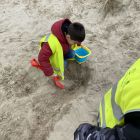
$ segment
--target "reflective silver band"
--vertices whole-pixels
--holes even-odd
[[[121,108],[116,104],[115,99],[116,92],[117,88],[118,82],[113,86],[112,90],[111,95],[112,93],[111,98],[111,102],[114,116],[120,121],[122,119],[123,115]]]
[[[46,35],[45,42],[47,42],[49,37],[51,33],[49,33]]]
[[[105,101],[103,97],[101,104],[102,110],[102,127],[105,128],[106,127],[105,114]]]

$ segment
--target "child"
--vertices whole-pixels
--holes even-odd
[[[62,19],[64,20],[60,20],[54,23],[51,28],[51,32],[49,35],[45,36],[41,39],[40,46],[40,51],[38,56],[38,60],[40,64],[45,75],[51,78],[52,78],[56,75],[60,77],[63,81],[64,77],[64,59],[67,60],[65,59],[73,58],[74,56],[74,52],[71,48],[71,46],[75,44],[80,45],[81,43],[85,38],[85,30],[84,26],[80,23],[77,22],[73,23],[68,19]]]

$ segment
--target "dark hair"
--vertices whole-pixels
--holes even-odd
[[[76,23],[71,23],[68,28],[68,33],[70,36],[70,37],[72,40],[82,42],[85,38],[85,29],[83,25],[81,23],[75,22]]]

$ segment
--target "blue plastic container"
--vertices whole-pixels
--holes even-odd
[[[79,48],[73,51],[75,51],[75,59],[78,63],[82,63],[86,61],[88,57],[91,53],[90,49],[84,46],[84,47]]]

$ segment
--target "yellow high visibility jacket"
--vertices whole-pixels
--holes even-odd
[[[113,88],[108,91],[105,95],[100,104],[100,108],[99,121],[100,126],[104,128],[107,127],[113,128],[116,125],[123,125],[124,121],[124,115],[128,113],[133,112],[140,111],[140,59],[138,59],[128,70],[125,74],[113,87]]]
[[[41,48],[41,44],[44,42],[48,42],[49,45],[51,49],[53,55],[50,57],[50,62],[53,68],[55,74],[59,75],[63,81],[64,79],[64,61],[63,50],[61,45],[59,41],[55,35],[51,34],[47,35],[46,37],[46,35],[42,37],[41,41],[40,39],[40,43],[39,47]]]

